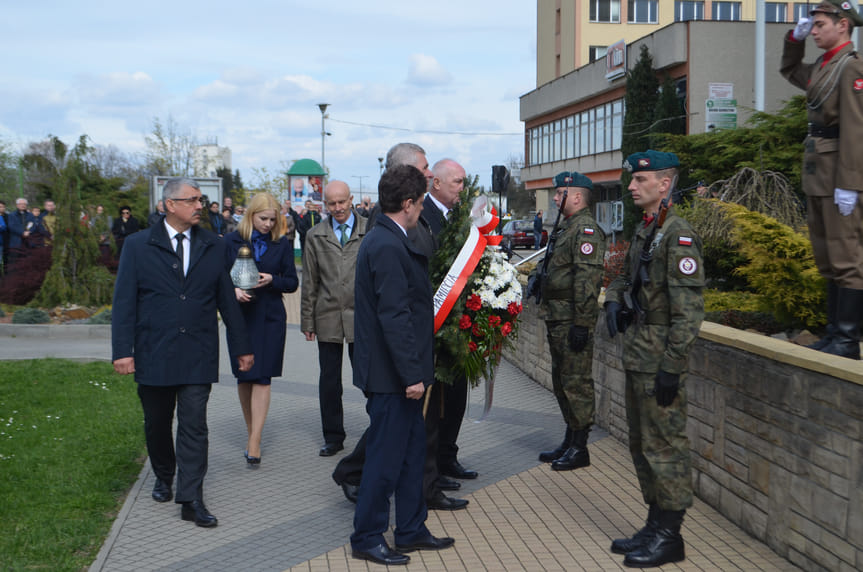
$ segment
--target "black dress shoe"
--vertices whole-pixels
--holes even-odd
[[[189,521],[194,521],[197,526],[208,528],[217,526],[218,522],[216,518],[211,514],[200,500],[182,503],[181,514],[182,520]]]
[[[440,475],[437,480],[437,487],[443,490],[448,491],[452,491],[459,490],[461,486],[460,482],[453,480],[442,475]]]
[[[429,535],[427,538],[407,544],[403,545],[396,544],[396,550],[403,552],[410,552],[416,550],[439,550],[451,547],[455,541],[452,537],[443,537],[439,538]]]
[[[375,563],[385,565],[405,565],[410,561],[410,557],[392,550],[385,542],[367,550],[352,550],[352,557],[356,559],[368,560]]]
[[[345,496],[347,500],[355,504],[357,503],[358,494],[359,486],[346,483],[342,483],[341,486],[343,490]]]
[[[449,510],[451,511],[465,509],[470,501],[463,499],[457,499],[445,496],[438,488],[430,499],[427,499],[427,508],[430,510]]]
[[[466,469],[456,460],[453,462],[441,465],[439,469],[440,474],[453,478],[462,479],[474,479],[478,477],[478,473],[473,470]]]
[[[323,457],[333,456],[338,452],[344,449],[343,443],[326,443],[319,451],[319,455]]]
[[[173,499],[171,488],[171,484],[162,480],[157,477],[152,493],[152,498],[158,502],[167,502]]]

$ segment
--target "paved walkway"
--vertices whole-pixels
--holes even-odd
[[[288,300],[289,320],[284,377],[274,380],[272,404],[264,435],[263,462],[258,470],[249,470],[242,456],[246,433],[231,375],[223,373],[212,393],[209,409],[210,433],[210,467],[205,486],[205,504],[221,521],[216,529],[202,529],[180,520],[178,504],[153,502],[150,497],[154,477],[147,464],[140,473],[91,571],[203,570],[209,571],[362,570],[383,569],[351,558],[348,538],[352,530],[353,508],[329,476],[339,457],[323,458],[316,454],[322,442],[317,395],[317,345],[306,341],[299,330],[296,296]],[[537,462],[537,451],[557,444],[563,430],[554,397],[506,361],[499,370],[491,414],[479,423],[484,399],[482,388],[471,391],[469,408],[460,439],[462,463],[481,472],[477,481],[464,481],[459,497],[470,499],[469,509],[450,513],[430,510],[428,524],[433,533],[456,537],[455,548],[439,552],[414,552],[408,570],[621,570],[622,558],[607,551],[612,538],[629,534],[642,525],[645,512],[626,448],[598,429],[591,434],[592,467],[560,474]],[[698,500],[683,524],[688,558],[682,565],[666,565],[665,570],[791,570],[793,566]],[[109,360],[109,340],[96,330],[45,330],[31,338],[0,327],[0,360],[47,356]],[[346,445],[350,449],[367,425],[363,395],[351,385],[348,367],[344,373]],[[223,359],[222,372],[230,372]]]

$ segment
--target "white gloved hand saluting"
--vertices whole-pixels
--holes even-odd
[[[857,191],[835,188],[834,193],[834,202],[838,207],[839,211],[842,216],[847,216],[852,213],[857,203],[858,197]]]
[[[797,41],[803,41],[810,34],[813,24],[813,19],[806,17],[801,17],[798,21],[795,28],[792,33],[793,38]]]

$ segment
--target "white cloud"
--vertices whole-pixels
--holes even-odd
[[[451,82],[452,78],[449,72],[432,56],[421,54],[412,54],[409,59],[409,66],[407,82],[413,85],[425,87],[441,85],[445,85]]]

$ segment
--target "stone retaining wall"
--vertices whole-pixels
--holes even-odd
[[[806,570],[863,570],[863,364],[809,350],[786,342],[705,322],[690,357],[690,373],[686,381],[689,400],[688,434],[691,439],[694,489],[699,497],[794,564]],[[597,395],[597,423],[618,440],[627,441],[620,339],[608,339],[602,313],[598,322],[593,369]],[[504,356],[537,382],[550,389],[550,364],[544,325],[538,318],[536,304],[526,301],[516,344]]]

